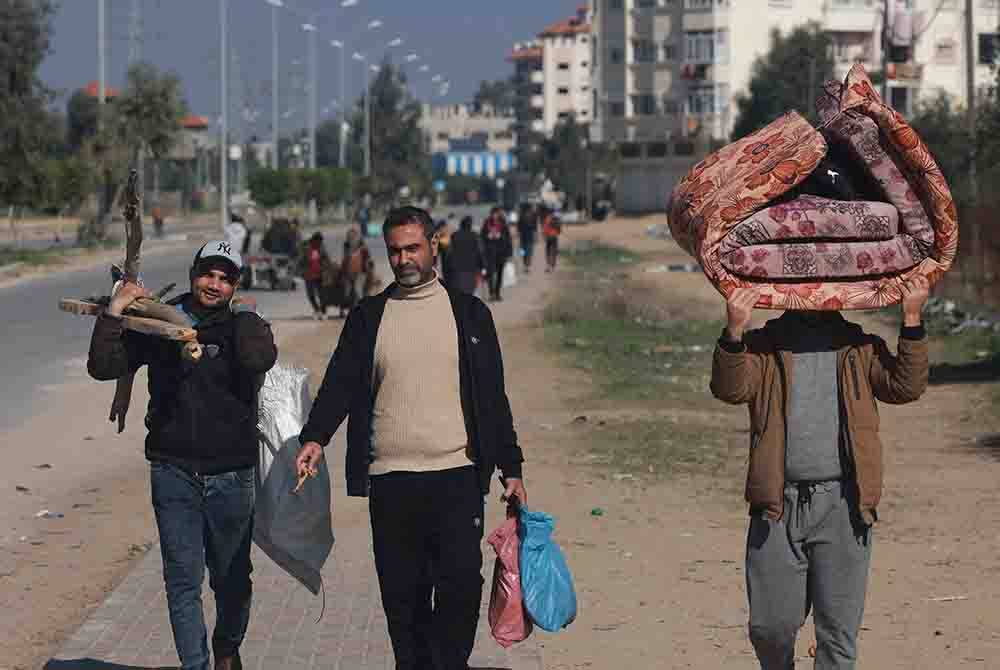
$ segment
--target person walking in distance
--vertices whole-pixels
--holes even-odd
[[[512,237],[503,212],[499,207],[494,207],[484,222],[481,231],[481,235],[486,267],[490,301],[502,301],[503,270],[505,265],[513,253]]]
[[[561,233],[561,223],[553,210],[547,207],[543,207],[541,212],[542,224],[542,233],[545,241],[546,261],[546,272],[553,272],[556,268],[559,251],[559,237]]]
[[[365,295],[365,288],[368,275],[372,270],[372,263],[369,250],[364,240],[358,231],[352,228],[348,231],[343,247],[343,257],[341,269],[341,277],[344,284],[344,292],[347,302],[347,310],[352,309]]]
[[[433,222],[425,210],[408,206],[391,210],[382,227],[395,282],[379,295],[365,299],[350,313],[300,439],[303,445],[296,463],[301,475],[313,471],[342,421],[348,417],[346,467],[347,495],[368,497],[376,568],[397,670],[467,670],[478,622],[483,582],[481,575],[484,499],[497,466],[501,470],[505,502],[527,504],[522,475],[522,458],[505,389],[501,350],[490,311],[478,298],[442,285],[433,267],[437,247]]]
[[[190,271],[191,291],[169,302],[190,317],[197,332],[202,356],[196,357],[173,341],[124,330],[121,315],[137,299],[151,295],[137,284],[125,283],[117,290],[104,314],[97,318],[88,355],[88,371],[95,380],[113,380],[147,365],[150,397],[146,420],[145,456],[150,463],[152,500],[159,536],[169,616],[178,655],[184,670],[206,670],[210,667],[201,591],[206,565],[215,599],[217,616],[212,641],[215,670],[242,670],[239,651],[249,622],[252,590],[250,549],[253,525],[255,469],[258,458],[257,406],[258,380],[276,363],[277,351],[269,324],[254,312],[253,300],[234,297],[243,263],[240,254],[226,241],[207,242],[196,255]]]
[[[736,288],[727,300],[727,326],[715,349],[711,382],[712,393],[723,402],[749,405],[751,436],[746,493],[751,515],[747,541],[745,569],[749,602],[749,636],[762,670],[793,669],[796,636],[812,608],[816,631],[816,669],[821,670],[851,670],[857,662],[857,638],[863,615],[872,545],[872,531],[882,490],[883,461],[876,401],[899,405],[917,400],[926,389],[928,378],[928,347],[921,316],[929,292],[926,278],[916,277],[901,285],[903,322],[895,356],[883,341],[844,319],[839,312],[788,311],[759,330],[744,332],[760,294],[753,288]]]
[[[534,250],[538,226],[538,215],[536,207],[533,203],[522,203],[517,224],[519,242],[522,254],[523,269],[526,274],[530,273]]]
[[[447,265],[448,273],[445,284],[453,289],[471,295],[475,294],[480,283],[485,265],[479,236],[472,230],[473,219],[470,215],[462,218],[458,231],[451,235]]]
[[[323,236],[319,231],[312,235],[300,260],[302,276],[305,282],[306,294],[314,313],[314,318],[321,321],[326,315],[326,306],[323,293],[324,276],[332,270],[332,262],[325,249]]]

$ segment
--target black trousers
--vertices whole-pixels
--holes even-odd
[[[323,302],[322,289],[322,281],[318,280],[306,280],[305,284],[307,297],[314,311],[325,314],[326,307]]]
[[[433,472],[398,472],[371,477],[370,509],[375,562],[397,670],[465,670],[474,645],[483,587],[481,547],[484,504],[476,469],[471,466]]]
[[[504,257],[488,258],[486,259],[487,279],[490,299],[500,299],[503,282],[503,273],[504,267],[508,259]]]

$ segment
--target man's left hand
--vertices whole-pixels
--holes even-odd
[[[505,491],[500,500],[510,505],[520,506],[521,505],[527,505],[527,493],[522,479],[518,478],[508,478],[504,479]]]
[[[927,278],[922,275],[918,275],[901,284],[902,308],[905,326],[910,327],[919,326],[922,320],[922,311],[928,299],[930,286]]]

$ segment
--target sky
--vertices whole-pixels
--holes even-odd
[[[347,0],[357,4],[343,9],[340,0],[284,0],[285,8],[280,11],[279,49],[281,126],[300,127],[306,125],[304,85],[309,42],[302,28],[308,14],[317,11],[318,101],[321,119],[335,115],[340,96],[341,51],[329,45],[333,38],[348,42],[348,55],[360,50],[377,62],[387,50],[397,64],[413,52],[432,68],[425,75],[409,67],[412,89],[420,99],[441,102],[470,101],[480,80],[507,77],[513,68],[505,59],[514,42],[533,38],[548,24],[569,17],[584,0]],[[142,58],[179,75],[190,111],[217,120],[221,106],[219,81],[220,21],[219,0],[107,0],[107,84],[118,87],[123,83],[129,57],[132,5],[141,4]],[[246,114],[245,131],[251,133],[268,134],[271,116],[272,10],[265,0],[229,0],[230,101],[242,99],[260,112]],[[72,91],[98,78],[97,0],[57,0],[59,7],[54,18],[51,51],[39,71],[44,83],[63,94],[58,104],[64,105]],[[363,87],[363,64],[347,57],[345,82],[347,100],[355,100]],[[441,97],[429,79],[436,73],[451,82],[447,96]],[[399,36],[404,45],[389,49],[388,43]],[[382,27],[369,31],[370,21],[382,20]]]

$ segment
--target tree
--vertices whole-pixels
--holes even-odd
[[[3,139],[0,143],[0,201],[12,207],[18,217],[23,207],[32,205],[42,196],[45,184],[43,153],[47,144],[46,135],[52,121],[45,107],[51,96],[38,78],[38,68],[49,50],[53,7],[49,0],[4,0],[0,5],[0,135]],[[11,216],[11,227],[15,226],[15,217]]]
[[[733,131],[733,138],[744,137],[794,108],[811,120],[815,119],[814,100],[819,97],[822,85],[835,76],[831,39],[819,23],[812,22],[795,28],[787,35],[783,35],[777,30],[772,31],[770,51],[755,61],[747,94],[741,94],[737,99],[738,114]]]
[[[474,97],[473,104],[476,110],[481,111],[487,105],[498,111],[503,113],[511,111],[517,102],[516,87],[511,78],[492,81],[480,81],[479,88]]]
[[[426,193],[430,186],[430,160],[419,123],[422,111],[420,105],[407,91],[405,73],[386,60],[371,85],[371,157],[372,173],[378,178],[369,182],[379,187],[379,191],[372,194],[382,200],[390,199],[401,186],[409,186],[414,194]],[[363,148],[365,121],[363,96],[357,103],[351,126],[349,153],[350,164],[357,173],[363,170]]]
[[[577,123],[572,117],[566,121],[557,124],[551,137],[543,139],[537,149],[522,156],[521,168],[530,174],[545,174],[557,188],[565,193],[570,203],[581,202],[586,195],[588,173],[591,179],[599,172],[612,173],[616,171],[618,156],[608,145],[589,143],[589,125]]]
[[[260,168],[251,173],[248,177],[248,184],[251,196],[257,204],[267,210],[271,210],[287,202],[290,198],[290,187],[289,170],[285,169]]]
[[[340,147],[340,132],[341,120],[327,120],[317,126],[316,134],[317,152],[317,166],[322,167],[339,167]]]
[[[153,64],[139,61],[128,69],[126,88],[113,104],[120,119],[120,130],[141,170],[144,159],[149,156],[158,162],[154,165],[154,189],[157,199],[159,189],[157,165],[159,161],[172,147],[181,129],[181,122],[185,109],[178,77],[171,73],[161,73]]]
[[[82,89],[76,91],[70,98],[67,104],[67,142],[71,150],[75,152],[80,150],[86,140],[95,136],[98,131],[99,108],[100,106],[98,98],[90,95]]]

